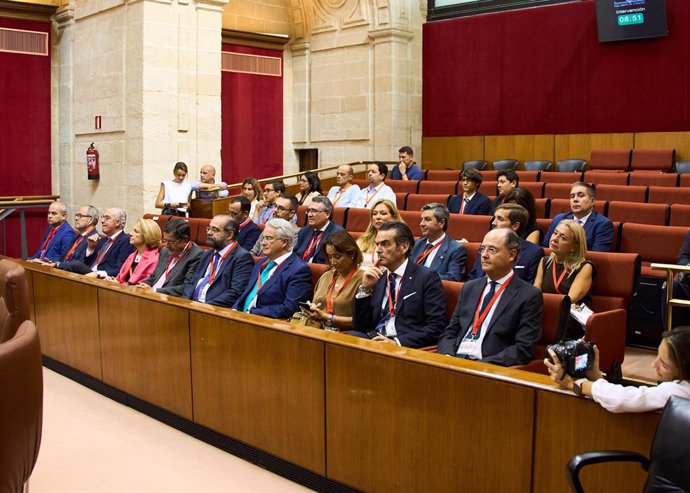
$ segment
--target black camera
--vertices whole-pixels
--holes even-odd
[[[547,357],[552,364],[554,362],[549,350],[553,351],[560,361],[566,373],[574,378],[580,378],[585,377],[586,372],[591,368],[594,362],[594,348],[592,343],[576,340],[563,340],[558,343],[547,346]]]

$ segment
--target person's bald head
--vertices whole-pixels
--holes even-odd
[[[59,201],[55,201],[50,204],[48,209],[47,220],[50,226],[55,227],[59,227],[65,220],[67,216],[67,207],[65,203]]]
[[[200,180],[202,183],[211,184],[215,183],[215,178],[216,170],[214,166],[210,164],[203,164],[200,169]]]
[[[512,269],[520,250],[519,238],[512,229],[506,228],[498,228],[490,231],[486,234],[483,240],[479,251],[482,269],[487,276],[492,280],[497,280],[507,275]]]
[[[354,175],[354,171],[352,166],[345,164],[338,166],[336,173],[336,182],[338,186],[342,187],[348,184],[352,181]]]

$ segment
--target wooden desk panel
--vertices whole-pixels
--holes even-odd
[[[648,456],[659,415],[654,413],[615,414],[607,411],[593,401],[550,392],[537,392],[536,433],[534,443],[534,492],[569,491],[565,470],[568,460],[577,453],[593,450],[615,449],[620,450],[633,450]],[[586,492],[641,492],[647,474],[636,464],[603,464],[586,468],[581,477]]]
[[[192,366],[195,421],[321,474],[325,474],[324,346],[323,342],[211,315],[191,312],[192,341]]]
[[[500,492],[530,492],[532,461],[532,440],[535,390],[528,388],[358,350],[328,344],[326,348],[327,440],[328,476],[366,491],[377,492],[441,492],[445,491]]]
[[[97,288],[92,285],[35,271],[32,277],[36,324],[40,335],[42,353],[96,378],[102,379],[98,310]]]
[[[115,387],[192,420],[192,407],[189,332],[189,314],[188,310],[168,304],[105,289],[99,289],[99,311],[103,368],[103,381]]]

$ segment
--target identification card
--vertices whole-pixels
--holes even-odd
[[[461,343],[456,354],[461,355],[465,355],[473,359],[481,359],[481,345],[479,339],[464,339]]]

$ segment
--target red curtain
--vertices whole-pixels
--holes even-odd
[[[0,196],[33,195],[46,195],[51,193],[51,65],[50,56],[41,56],[0,52]],[[20,254],[19,217],[17,213],[4,221],[4,228],[0,225],[0,236],[4,234],[4,238],[0,239],[6,246],[6,254],[17,258]],[[45,210],[27,212],[27,236],[30,254],[37,249],[41,234],[46,225]],[[0,27],[50,33],[50,24],[0,18]]]
[[[676,131],[690,130],[690,3],[686,0],[667,0],[668,37],[613,43],[598,43],[594,0],[588,0],[545,7],[474,16],[424,24],[423,36],[423,136],[431,136]]]
[[[283,75],[279,77],[230,72],[223,71],[222,76],[222,92],[221,96],[222,114],[222,175],[225,182],[238,182],[249,176],[261,178],[283,174]],[[282,66],[283,51],[254,48],[225,44],[222,51],[276,57],[280,57]]]

